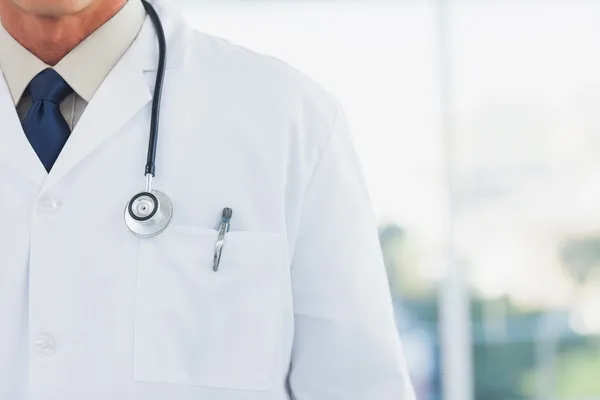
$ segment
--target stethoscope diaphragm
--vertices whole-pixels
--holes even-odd
[[[155,236],[159,234],[166,229],[172,217],[173,211],[173,206],[171,201],[167,195],[160,191],[153,190],[141,192],[134,196],[127,205],[125,211],[125,222],[130,231],[136,235],[145,238]]]

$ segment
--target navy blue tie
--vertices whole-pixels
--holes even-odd
[[[69,137],[70,129],[60,111],[60,104],[73,90],[59,74],[52,69],[46,69],[37,75],[30,83],[27,90],[31,96],[33,103],[22,122],[23,129],[29,141],[45,168],[49,173],[53,166]]]

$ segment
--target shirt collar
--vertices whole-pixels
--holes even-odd
[[[82,99],[89,102],[106,77],[135,40],[147,16],[140,0],[129,0],[119,12],[97,30],[90,35],[61,60],[54,68]],[[17,104],[31,81],[37,74],[50,67],[20,45],[0,24],[0,66],[6,78],[14,103]]]
[[[0,66],[5,77],[15,105],[17,104],[29,83],[36,75],[48,67],[45,63],[31,53],[17,42],[4,28],[0,23]]]

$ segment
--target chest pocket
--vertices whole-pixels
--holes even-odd
[[[215,230],[171,225],[160,235],[154,238],[141,240],[139,256],[136,302],[134,358],[134,378],[138,381],[195,385],[244,390],[268,390],[272,383],[276,334],[282,274],[285,270],[286,256],[284,235],[248,232],[228,232],[218,272],[213,272],[212,265],[217,234]]]

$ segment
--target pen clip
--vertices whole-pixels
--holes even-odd
[[[222,214],[221,222],[219,227],[217,240],[213,257],[213,271],[217,272],[219,268],[226,234],[230,228],[230,223],[233,212],[232,208],[224,208]]]

